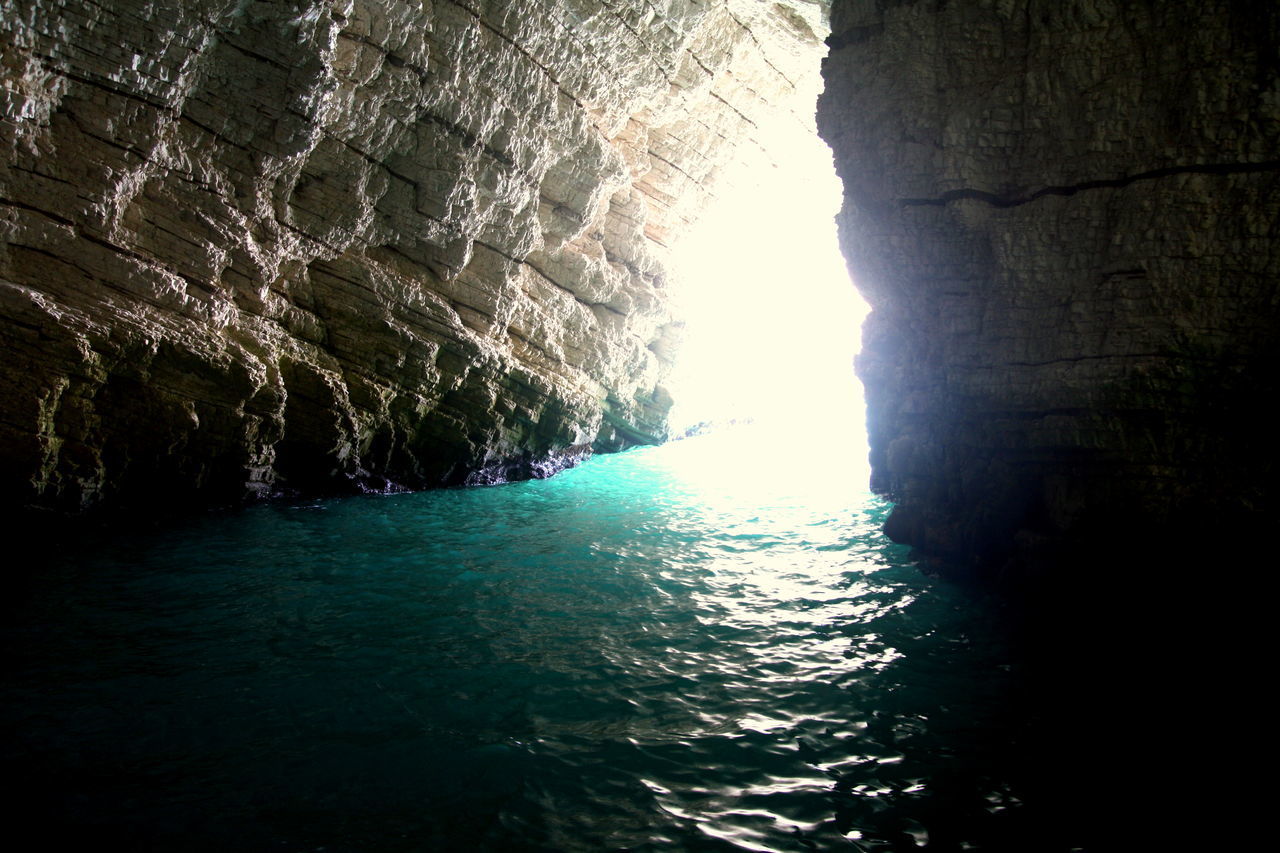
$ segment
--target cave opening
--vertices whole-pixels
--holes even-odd
[[[670,417],[674,435],[704,425],[753,424],[761,434],[812,435],[818,428],[839,433],[841,443],[857,445],[854,455],[866,456],[865,412],[861,385],[853,371],[853,359],[860,348],[861,324],[870,309],[851,281],[837,239],[835,220],[843,195],[829,149],[811,128],[794,125],[774,129],[774,138],[727,170],[715,198],[676,246],[673,257],[675,310],[685,323],[684,340],[670,383],[676,402]]]

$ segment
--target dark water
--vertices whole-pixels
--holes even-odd
[[[1019,726],[1008,718],[1010,655],[982,600],[924,577],[877,531],[886,507],[861,490],[864,474],[846,461],[824,457],[772,471],[738,438],[717,436],[595,460],[550,480],[464,490],[261,507],[141,537],[122,534],[67,546],[40,574],[6,626],[2,717],[11,830],[24,825],[46,839],[161,850],[993,850],[1022,809],[1008,769]]]

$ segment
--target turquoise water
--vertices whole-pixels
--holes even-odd
[[[887,506],[863,492],[864,470],[831,452],[767,461],[746,430],[592,460],[549,480],[458,490],[257,507],[144,535],[114,534],[66,544],[33,581],[6,624],[2,717],[7,777],[22,780],[8,821],[45,837],[157,850],[835,850],[986,849],[1020,807],[1004,765],[1013,740],[1005,713],[1009,679],[1008,651],[979,599],[926,578],[878,530]]]

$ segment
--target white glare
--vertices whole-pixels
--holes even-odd
[[[704,421],[751,420],[790,431],[803,426],[805,436],[866,446],[861,391],[851,368],[859,344],[861,323],[868,309],[851,284],[838,248],[834,220],[842,195],[829,150],[813,133],[796,128],[788,132],[785,150],[771,143],[777,163],[745,165],[725,176],[719,196],[675,248],[676,311],[686,322],[685,340],[671,385],[676,404],[671,423],[676,430]]]

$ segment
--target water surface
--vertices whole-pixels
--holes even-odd
[[[887,506],[865,493],[861,465],[830,451],[766,459],[743,432],[598,458],[549,480],[427,493],[264,506],[144,535],[119,533],[65,546],[44,567],[4,631],[6,668],[0,713],[9,778],[23,780],[10,820],[44,836],[167,850],[835,850],[986,849],[1020,805],[1003,769],[1010,745],[1008,651],[975,597],[925,578],[878,530]]]

